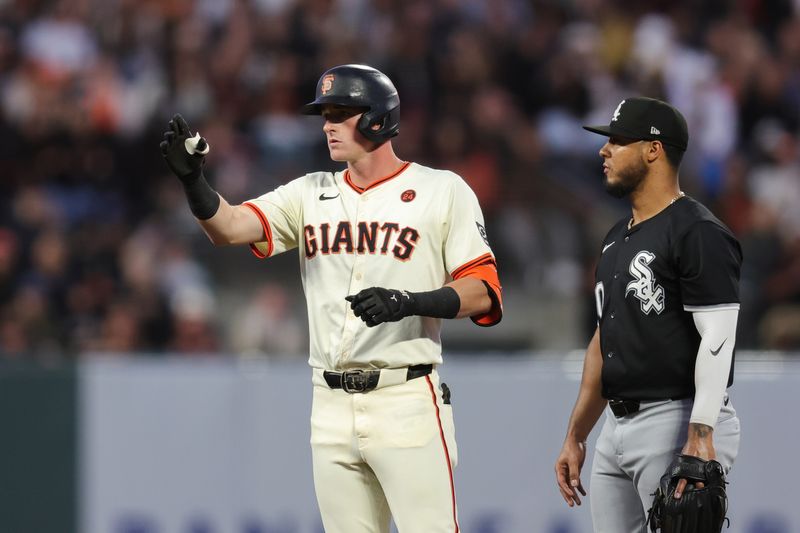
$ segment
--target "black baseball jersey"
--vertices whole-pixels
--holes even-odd
[[[739,308],[738,286],[742,256],[740,245],[729,229],[704,206],[690,197],[682,197],[654,216],[628,229],[628,219],[619,221],[605,237],[596,272],[595,296],[599,318],[600,343],[603,356],[602,383],[603,397],[612,399],[654,400],[694,396],[694,366],[701,339],[692,318],[692,311],[721,308]],[[728,384],[733,384],[733,363]]]

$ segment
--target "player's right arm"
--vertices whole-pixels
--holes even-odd
[[[587,347],[578,397],[569,420],[566,437],[560,454],[555,465],[556,480],[562,496],[570,507],[581,504],[579,493],[585,496],[586,492],[582,485],[580,474],[586,455],[586,442],[591,431],[605,408],[607,401],[602,397],[601,376],[603,362],[601,353],[598,328]]]
[[[192,137],[188,125],[180,114],[176,114],[169,123],[160,146],[162,153],[168,166],[181,181],[191,210],[209,238],[216,245],[239,244],[253,243],[264,240],[265,234],[263,225],[256,213],[246,206],[232,206],[208,185],[202,171],[204,159],[209,150],[208,142],[198,134]]]
[[[248,244],[265,240],[266,236],[261,221],[253,210],[243,205],[232,206],[221,196],[218,210],[211,218],[204,220],[197,220],[213,244],[218,245],[229,245]]]

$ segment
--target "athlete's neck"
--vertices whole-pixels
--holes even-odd
[[[649,176],[642,183],[641,187],[630,194],[630,198],[632,209],[632,217],[629,227],[655,216],[667,207],[683,196],[683,192],[680,190],[676,176],[657,178],[653,176]]]
[[[363,157],[356,161],[348,161],[348,167],[351,181],[356,185],[363,188],[367,188],[373,183],[398,171],[404,162],[395,155],[392,145],[390,140],[372,150]]]

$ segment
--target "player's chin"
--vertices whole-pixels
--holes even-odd
[[[329,143],[329,152],[331,160],[338,162],[344,162],[348,160],[346,152],[341,148],[340,148],[338,144],[330,145]]]
[[[618,180],[611,180],[607,174],[604,180],[604,186],[607,193],[616,198],[622,198],[626,196],[629,192],[628,188],[623,183]]]

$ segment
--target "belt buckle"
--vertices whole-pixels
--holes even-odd
[[[619,418],[639,412],[640,402],[633,400],[609,400],[610,406],[616,417]]]
[[[368,376],[362,369],[357,369],[353,370],[345,371],[342,374],[342,389],[346,392],[351,394],[356,393],[361,393],[366,391],[368,384]]]

